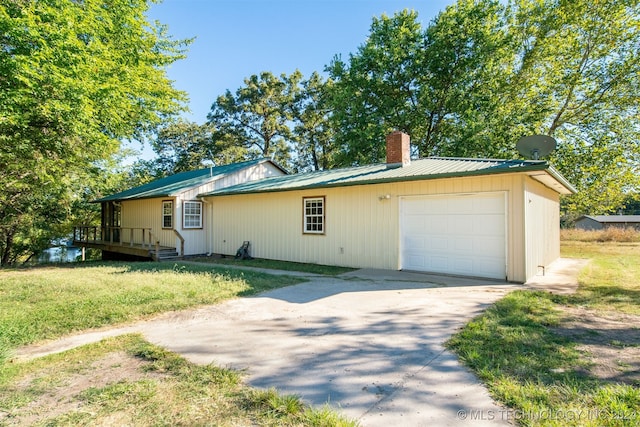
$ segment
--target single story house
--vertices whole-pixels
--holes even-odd
[[[577,191],[546,161],[440,158],[410,159],[409,136],[395,131],[387,137],[387,162],[382,164],[272,177],[203,192],[198,196],[209,209],[211,221],[208,252],[233,256],[243,241],[251,241],[251,256],[261,258],[352,267],[409,270],[482,277],[524,282],[541,271],[560,256],[559,223],[559,197]]]
[[[208,253],[212,245],[211,238],[211,217],[207,212],[207,201],[196,197],[200,193],[209,192],[229,186],[275,176],[285,175],[287,172],[269,159],[258,159],[250,161],[180,173],[93,201],[101,204],[102,218],[100,227],[79,226],[74,229],[74,246],[102,249],[103,259],[122,259],[127,257],[160,258]]]
[[[640,230],[640,215],[597,215],[593,216],[585,215],[577,219],[575,224],[575,228],[586,230],[599,230],[611,227],[622,228],[626,228],[631,227]]]
[[[172,255],[217,254],[233,256],[245,240],[251,243],[251,255],[258,258],[363,268],[419,271],[492,278],[522,283],[540,272],[560,256],[559,224],[559,197],[576,191],[547,161],[444,158],[410,159],[409,136],[398,131],[387,136],[387,162],[380,164],[289,175],[272,161],[263,159],[179,174],[97,200],[102,206],[102,225],[99,230],[86,227],[75,230],[74,245],[100,248],[108,254],[128,254],[158,258],[163,250]]]

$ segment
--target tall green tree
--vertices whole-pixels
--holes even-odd
[[[328,169],[334,165],[335,147],[333,143],[333,129],[330,124],[330,110],[327,104],[327,98],[331,81],[325,81],[319,74],[314,72],[308,79],[300,82],[299,89],[295,94],[291,108],[291,115],[293,122],[292,138],[295,145],[294,171],[320,170]]]
[[[218,165],[231,163],[244,160],[247,155],[247,148],[230,144],[209,124],[200,124],[179,120],[160,129],[158,133],[150,144],[158,157],[152,161],[157,174],[165,176],[180,172],[203,168],[203,162],[210,161]]]
[[[99,0],[0,0],[0,184],[0,263],[7,264],[42,247],[66,223],[74,197],[74,179],[83,175],[77,172],[117,152],[123,139],[142,138],[183,108],[186,95],[174,89],[165,72],[166,66],[183,57],[187,42],[171,40],[163,26],[149,23],[144,15],[149,5],[146,0],[114,0],[107,2]]]
[[[344,164],[370,163],[384,159],[384,134],[395,128],[411,134],[416,155],[425,155],[515,158],[515,144],[520,137],[537,133],[551,135],[559,141],[559,147],[551,159],[580,190],[579,194],[565,199],[564,208],[574,212],[602,213],[615,209],[627,193],[638,189],[640,182],[639,113],[640,37],[638,0],[513,0],[505,3],[491,0],[460,0],[439,14],[426,28],[422,28],[415,13],[407,11],[374,19],[368,39],[346,62],[337,57],[327,68],[334,82],[330,97],[337,143],[341,150],[338,162]]]
[[[384,158],[384,134],[392,130],[401,130],[412,135],[414,155],[427,156],[449,151],[449,155],[465,155],[481,136],[482,110],[492,103],[494,94],[499,84],[500,61],[507,44],[501,13],[503,6],[497,1],[460,0],[455,7],[446,8],[426,30],[420,23],[416,12],[405,10],[389,17],[374,18],[368,40],[346,62],[336,57],[327,69],[334,81],[332,103],[337,136],[343,153],[342,162],[346,164],[375,162]],[[451,150],[451,140],[467,139],[467,146]]]
[[[385,15],[374,19],[366,43],[359,47],[357,53],[349,55],[348,63],[336,56],[327,69],[334,84],[329,93],[338,151],[336,162],[340,165],[364,164],[376,162],[384,157],[384,135],[395,128],[411,134],[414,142],[419,145],[425,139],[431,113],[422,103],[425,98],[424,76],[421,72],[422,49],[424,45],[423,34],[416,12],[406,10],[391,17]]]
[[[580,191],[577,195],[565,199],[565,207],[569,212],[598,214],[613,212],[619,207],[628,192],[640,189],[640,133],[638,104],[640,106],[640,3],[636,0],[609,0],[579,1],[558,0],[539,3],[528,1],[517,1],[508,12],[514,27],[514,39],[519,41],[518,67],[514,67],[511,99],[521,99],[520,105],[533,125],[531,130],[553,136],[559,141],[559,147],[552,160]]]
[[[208,115],[208,124],[216,129],[215,138],[233,146],[241,147],[247,150],[248,156],[259,157],[272,157],[284,166],[289,166],[291,157],[290,149],[291,133],[290,122],[291,118],[291,106],[299,83],[302,78],[301,73],[297,71],[289,76],[283,74],[278,77],[269,72],[263,72],[245,79],[245,85],[236,90],[235,95],[228,90],[214,102]]]

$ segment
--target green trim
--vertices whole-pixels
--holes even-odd
[[[92,201],[92,203],[99,203],[111,201],[137,200],[157,198],[170,197],[188,189],[202,185],[210,181],[219,179],[225,176],[243,169],[263,163],[269,162],[286,174],[287,172],[277,164],[268,159],[263,158],[210,168],[206,168],[193,171],[183,172],[153,181],[143,185]]]
[[[304,174],[304,177],[312,181],[308,184],[288,186],[284,186],[301,177],[293,175],[271,178],[224,188],[213,192],[198,195],[198,197],[214,197],[234,195],[283,192],[325,188],[335,188],[352,186],[439,179],[493,175],[508,173],[520,173],[534,171],[547,171],[555,179],[569,190],[575,193],[575,188],[545,161],[525,161],[513,160],[493,161],[481,159],[458,159],[434,158],[438,160],[467,160],[481,162],[502,162],[485,168],[473,170],[411,175],[412,174],[389,177],[365,179],[356,179],[360,175],[366,172],[367,167],[353,168],[351,176],[339,176],[349,169],[326,171]],[[385,167],[367,172],[374,175],[383,173],[389,170]],[[317,178],[322,181],[313,181],[312,174],[318,174]],[[394,168],[393,170],[402,172],[401,170]]]
[[[561,175],[559,171],[552,167],[554,166],[549,165],[548,170],[549,174],[554,178],[561,184],[566,188],[573,194],[579,193],[578,192],[578,191],[566,178]]]

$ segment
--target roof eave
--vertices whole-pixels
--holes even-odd
[[[506,168],[484,169],[469,171],[456,172],[398,177],[364,180],[328,184],[324,183],[312,184],[289,188],[279,188],[267,189],[228,191],[228,187],[221,190],[197,195],[198,198],[249,194],[270,193],[294,191],[322,188],[333,188],[375,184],[380,184],[398,182],[407,182],[414,181],[464,177],[512,173],[519,173],[540,170],[548,171],[553,168],[545,162],[545,163],[523,166],[516,170],[513,168]],[[566,188],[568,195],[570,190],[574,193],[577,191],[555,170],[550,175],[563,185],[561,186]]]
[[[235,169],[234,171],[226,172],[208,176],[204,175],[202,180],[198,182],[183,186],[176,190],[163,193],[144,194],[147,193],[152,193],[153,189],[146,192],[134,194],[130,196],[118,197],[112,197],[124,192],[116,193],[118,194],[90,201],[90,203],[117,202],[168,197],[174,197],[181,193],[189,190],[195,187],[201,186],[223,178],[237,172]],[[243,167],[248,167],[266,163],[270,163],[286,175],[290,173],[277,163],[269,158],[263,158],[244,162],[242,163],[252,163]]]
[[[547,163],[546,167],[539,170],[544,170],[557,184],[556,185],[538,177],[532,176],[532,178],[536,179],[545,185],[553,189],[560,194],[565,195],[577,194],[578,190],[552,166]]]

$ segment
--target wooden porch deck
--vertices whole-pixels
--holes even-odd
[[[92,248],[110,252],[147,258],[159,261],[165,259],[180,257],[176,247],[161,246],[149,228],[134,228],[111,227],[80,226],[74,227],[73,242],[74,246],[85,248]],[[138,243],[135,238],[137,234],[141,235]],[[108,236],[108,239],[104,239],[103,236]],[[140,230],[140,234],[135,232]]]

